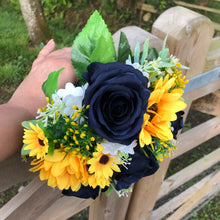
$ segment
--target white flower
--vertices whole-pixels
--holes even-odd
[[[102,145],[104,149],[103,148],[103,153],[106,154],[110,153],[112,155],[117,155],[118,151],[125,152],[123,153],[130,154],[134,154],[134,150],[133,150],[137,145],[137,143],[135,139],[130,145],[124,145],[116,143],[109,142],[107,141],[100,144]]]
[[[142,66],[138,63],[133,63],[128,59],[127,58],[126,63],[127,65],[131,65],[132,66],[136,69],[138,69]]]
[[[66,114],[67,116],[71,116],[75,110],[72,108],[74,104],[75,105],[80,109],[82,108],[82,101],[84,97],[85,93],[86,88],[87,90],[88,84],[83,85],[85,86],[80,87],[76,87],[71,83],[67,83],[65,87],[65,89],[60,89],[57,91],[57,95],[63,100],[65,104],[65,108],[63,110],[62,114]]]
[[[179,59],[177,58],[173,55],[171,55],[170,58],[171,59],[171,63],[175,64],[176,66],[179,62]]]
[[[132,62],[128,59],[127,58],[126,63],[127,65],[131,65],[132,66],[136,69],[137,69],[142,72],[143,75],[148,78],[149,77],[149,73],[148,72],[144,70],[144,65],[140,65],[139,63],[130,63]]]

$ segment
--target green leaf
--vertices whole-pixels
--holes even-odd
[[[98,59],[98,62],[105,63],[112,62],[110,61],[114,61],[116,60],[112,60],[111,48],[109,47],[108,46],[105,50],[105,56],[103,56],[103,48],[104,48],[106,47],[104,46],[109,44],[108,39],[105,38],[101,36],[98,42],[97,43],[97,44],[92,53],[90,58],[91,62],[96,62]]]
[[[153,82],[157,80],[157,77],[155,76],[153,76],[148,79],[150,80],[148,81]]]
[[[147,59],[148,55],[149,40],[150,39],[147,39],[144,44],[144,46],[142,55],[140,64],[143,65],[145,60]]]
[[[54,145],[52,141],[49,141],[48,154],[52,156],[54,155]]]
[[[169,49],[167,48],[163,49],[163,50],[159,52],[159,56],[162,60],[166,58],[167,57],[169,53]]]
[[[149,51],[147,59],[148,61],[152,61],[157,59],[159,57],[159,53],[156,48],[149,48]]]
[[[162,60],[159,64],[159,67],[164,68],[162,67],[166,68],[171,67],[175,67],[176,65],[168,62],[164,62]]]
[[[30,126],[30,122],[31,123],[34,125],[38,124],[38,120],[32,120],[28,121],[24,121],[21,123],[23,127],[29,130],[32,130]]]
[[[139,63],[140,51],[140,46],[139,42],[137,42],[134,52],[134,63]]]
[[[123,32],[121,32],[120,37],[118,48],[118,61],[122,63],[126,63],[125,62],[128,58],[131,53],[130,45],[129,44],[128,40],[126,36]]]
[[[28,145],[26,144],[24,144],[21,150],[21,154],[22,156],[26,155],[30,155],[29,154],[31,150],[32,149],[26,150],[23,149]]]
[[[166,43],[168,35],[168,33],[165,38],[163,43],[163,47],[162,50],[166,48]]]
[[[104,21],[98,11],[95,11],[91,16],[88,21],[86,25],[76,38],[73,43],[71,55],[71,58],[74,69],[80,81],[86,81],[82,77],[82,73],[86,71],[89,64],[93,62],[104,62],[104,63],[116,61],[116,54],[114,46],[114,42],[110,32],[109,32],[107,27]]]
[[[46,97],[49,97],[50,102],[52,99],[52,94],[54,94],[58,87],[58,78],[62,70],[66,69],[64,68],[59,69],[61,70],[55,71],[50,73],[47,80],[43,83],[42,88],[43,91]]]
[[[128,59],[131,63],[132,61],[132,59],[130,54],[129,53]]]
[[[45,46],[43,42],[41,42],[40,45],[40,49],[43,49],[44,45]]]
[[[159,53],[159,58],[160,56],[162,60],[166,58],[167,57],[169,53],[169,49],[168,48],[164,48],[166,47],[166,43],[168,35],[166,35],[166,36],[163,43],[163,47],[161,51]]]
[[[182,66],[178,68],[182,69],[191,69],[189,67],[182,65],[180,65]]]
[[[112,185],[111,184],[105,192],[106,196],[109,196],[111,193],[113,189]]]

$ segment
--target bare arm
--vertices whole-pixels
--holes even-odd
[[[76,82],[76,76],[73,69],[70,58],[71,48],[64,48],[60,50],[54,51],[55,45],[54,41],[52,40],[40,51],[38,58],[34,62],[31,70],[29,74],[19,86],[8,103],[0,105],[0,161],[2,161],[14,153],[21,148],[22,144],[22,140],[23,130],[21,125],[22,121],[33,119],[36,115],[37,109],[41,107],[46,104],[45,97],[42,91],[41,87],[43,83],[47,78],[49,73],[53,71],[58,70],[63,67],[66,69],[62,71],[59,78],[59,88],[64,87],[66,82]]]

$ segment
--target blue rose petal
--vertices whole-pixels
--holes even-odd
[[[135,147],[135,153],[129,156],[131,159],[132,157],[131,164],[130,164],[126,166],[127,168],[121,165],[120,167],[121,171],[120,173],[116,173],[115,179],[117,180],[116,189],[118,190],[125,189],[129,188],[132,183],[136,183],[137,182],[142,178],[153,174],[158,170],[159,166],[159,165],[156,159],[150,150],[145,146],[144,149],[148,156],[148,157],[142,152],[140,146]]]
[[[86,199],[88,198],[92,198],[95,199],[99,194],[99,187],[93,188],[88,186],[84,186],[82,185],[80,189],[77,191],[76,192],[71,190],[71,188],[70,188],[66,190],[65,189],[61,192],[66,196],[73,196]]]

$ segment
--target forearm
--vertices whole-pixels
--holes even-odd
[[[33,115],[25,109],[21,107],[15,106],[14,105],[10,103],[5,103],[7,104],[0,105],[0,120],[1,124],[0,129],[0,161],[2,161],[20,149],[22,145],[22,141],[23,131],[22,124],[21,126],[22,121],[29,120],[33,118]]]

